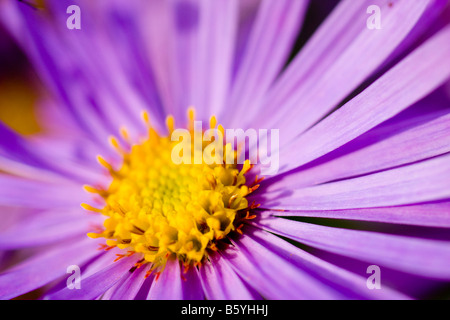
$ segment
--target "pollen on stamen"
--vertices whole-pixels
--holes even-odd
[[[127,154],[126,153],[124,149],[121,146],[118,141],[116,137],[112,136],[109,139],[109,141],[111,145],[115,150],[118,154],[123,155]]]
[[[172,116],[168,116],[166,120],[166,125],[168,129],[170,135],[174,130],[175,122],[174,120],[174,117]]]
[[[188,125],[188,130],[193,131],[194,129],[195,113],[195,109],[192,107],[191,106],[188,110],[188,120],[189,118]]]
[[[215,129],[217,124],[217,120],[215,116],[212,116],[210,119],[210,127],[211,129]]]
[[[120,130],[120,134],[124,141],[128,144],[130,144],[131,143],[130,138],[128,131],[125,127],[122,127]]]
[[[83,204],[82,202],[81,207],[87,211],[92,212],[98,213],[102,213],[102,209],[99,209],[92,206],[88,204],[84,203]]]
[[[114,171],[112,165],[107,162],[102,156],[98,155],[97,158],[97,160],[99,163],[100,164],[109,171]]]
[[[256,204],[249,205],[246,197],[257,189],[260,181],[256,178],[254,183],[248,186],[245,176],[253,166],[247,159],[241,167],[237,163],[237,151],[229,144],[224,146],[224,162],[211,164],[194,162],[177,164],[172,160],[172,150],[177,142],[173,142],[170,135],[175,129],[175,119],[171,116],[167,117],[166,124],[169,135],[160,135],[151,125],[148,112],[142,112],[142,118],[148,130],[147,138],[132,146],[127,129],[121,128],[120,135],[128,146],[124,149],[117,138],[109,137],[110,144],[123,158],[123,165],[116,169],[101,156],[97,157],[98,162],[107,169],[112,178],[111,184],[105,189],[88,186],[84,187],[87,192],[101,195],[105,203],[102,209],[95,208],[87,204],[82,204],[83,208],[92,212],[101,213],[105,218],[102,229],[87,235],[93,238],[105,238],[106,243],[102,249],[118,248],[129,252],[118,255],[115,261],[137,255],[135,269],[145,264],[151,264],[146,276],[154,273],[156,280],[166,267],[168,260],[175,259],[188,270],[190,266],[200,267],[209,260],[208,255],[228,245],[224,241],[231,232],[241,233],[245,221],[256,217],[248,212],[254,208],[258,208]],[[187,130],[193,135],[195,115],[194,108],[189,108]],[[209,123],[211,129],[217,128],[224,135],[224,127],[217,124],[217,118],[212,116]],[[230,155],[234,163],[223,165]]]

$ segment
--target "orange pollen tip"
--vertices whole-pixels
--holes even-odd
[[[112,246],[109,246],[105,244],[99,244],[99,246],[98,250],[103,250],[108,251],[116,247]]]
[[[249,215],[250,213],[248,210],[244,219],[249,220],[256,218],[256,215]]]

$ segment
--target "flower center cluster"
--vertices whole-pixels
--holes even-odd
[[[238,222],[249,217],[249,206],[246,196],[255,189],[246,185],[245,174],[252,168],[247,160],[238,170],[238,164],[184,164],[175,164],[172,160],[172,150],[176,143],[171,140],[170,132],[174,122],[169,120],[169,136],[160,136],[149,126],[149,137],[141,143],[134,145],[127,151],[118,146],[117,140],[112,139],[113,143],[122,154],[124,160],[120,169],[116,170],[100,157],[99,160],[110,172],[113,179],[107,190],[97,190],[91,187],[85,187],[88,191],[101,194],[107,204],[101,209],[96,209],[83,204],[85,208],[99,212],[107,217],[101,232],[87,234],[93,238],[105,237],[107,246],[128,249],[129,255],[138,253],[143,256],[138,265],[152,263],[152,270],[163,270],[168,259],[176,258],[187,267],[191,264],[199,265],[207,259],[208,252],[217,250],[217,245],[232,231],[240,231]],[[228,152],[237,153],[227,148]]]

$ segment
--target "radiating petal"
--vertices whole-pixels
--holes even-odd
[[[79,290],[75,288],[71,289],[67,287],[51,295],[47,296],[47,300],[91,300],[102,294],[121,279],[125,277],[130,277],[131,275],[129,271],[137,261],[134,259],[123,258],[117,262],[113,262],[107,267],[88,277],[81,277]]]
[[[180,266],[178,261],[168,260],[165,268],[158,279],[153,280],[147,299],[150,300],[179,300],[183,299],[183,290]]]
[[[316,123],[342,101],[365,80],[375,72],[389,58],[393,58],[393,54],[403,41],[409,36],[419,21],[428,26],[428,10],[434,10],[435,5],[441,9],[446,5],[443,1],[434,1],[422,0],[412,2],[407,0],[397,1],[392,7],[384,0],[374,0],[357,1],[348,0],[342,2],[314,35],[309,43],[304,47],[276,86],[272,89],[272,93],[261,109],[273,115],[269,118],[264,119],[262,112],[256,122],[262,121],[266,127],[275,128],[283,128],[292,136],[282,140],[282,144],[287,140],[292,139]],[[373,4],[381,9],[382,23],[381,30],[372,30],[367,27],[367,21],[370,16],[367,11]],[[425,21],[420,21],[423,16]]]
[[[207,299],[212,300],[251,300],[261,298],[256,293],[251,291],[249,288],[228,264],[226,260],[221,255],[213,255],[209,257],[211,262],[205,264],[199,269],[199,273],[206,296]]]
[[[82,186],[75,184],[67,184],[47,183],[14,177],[2,174],[4,175],[0,175],[0,205],[48,209],[59,207],[78,207],[86,198],[86,192],[82,190]]]
[[[280,0],[276,1],[266,0],[261,3],[251,31],[247,44],[228,99],[227,106],[233,106],[234,111],[230,112],[228,108],[222,112],[221,118],[227,126],[234,127],[242,124],[242,117],[247,115],[248,110],[259,106],[263,97],[282,69],[289,55],[303,20],[309,1],[305,0]],[[228,122],[229,118],[233,122]]]
[[[307,245],[365,261],[371,265],[373,264],[387,267],[404,272],[437,279],[450,279],[450,271],[448,267],[448,261],[450,261],[450,247],[449,242],[385,234],[373,232],[343,229],[292,221],[281,218],[267,218],[259,220],[258,225],[267,230]]]
[[[146,280],[145,275],[150,266],[148,264],[137,269],[128,277],[124,277],[112,293],[110,299],[113,300],[133,300],[136,296],[141,288],[145,280]]]
[[[421,226],[443,228],[450,228],[450,201],[443,201],[445,202],[430,203],[414,205],[392,207],[366,208],[342,210],[299,211],[275,211],[271,212],[274,216],[299,217],[308,217],[365,221]]]
[[[289,262],[251,238],[251,237],[245,234],[234,242],[234,246],[228,248],[222,252],[223,257],[227,260],[235,271],[246,282],[257,291],[266,299],[281,299],[285,300],[306,299],[331,299],[342,298],[342,295],[322,283],[302,270],[297,268]]]
[[[299,172],[290,172],[287,176],[268,186],[267,191],[271,191],[283,188],[298,188],[375,172],[411,163],[441,155],[450,152],[450,109],[434,112],[402,121],[379,126],[315,162],[310,163],[305,169],[299,168]]]
[[[264,231],[252,228],[251,233],[252,237],[267,248],[279,254],[293,263],[299,268],[306,270],[321,281],[335,288],[345,295],[347,299],[408,299],[408,297],[401,293],[384,286],[379,290],[369,290],[367,287],[367,278],[358,274],[346,270],[333,264],[329,263],[302,250],[274,235]]]
[[[407,166],[381,172],[357,178],[320,185],[292,191],[286,190],[263,194],[257,201],[265,208],[271,208],[293,210],[330,210],[377,207],[404,205],[445,199],[450,198],[450,155],[446,155],[434,159]]]
[[[172,93],[176,99],[175,103],[176,107],[174,114],[176,119],[185,119],[186,110],[190,106],[195,106],[198,119],[207,120],[213,111],[222,110],[231,77],[238,12],[238,0],[222,0],[214,1],[202,0],[198,1],[184,0],[175,0],[168,2],[171,4],[170,13],[173,19],[173,45],[171,72]]]
[[[55,213],[49,214],[43,214],[37,213],[30,219],[24,220],[22,224],[19,222],[16,226],[11,227],[0,233],[0,249],[3,250],[24,248],[28,248],[41,245],[54,243],[78,236],[81,238],[88,232],[90,223],[92,223],[92,216],[88,216],[80,210],[77,216],[59,212],[57,217]],[[0,213],[0,218],[3,216]]]
[[[86,261],[99,253],[96,249],[98,243],[90,239],[82,241],[59,243],[58,247],[54,248],[36,256],[28,259],[23,263],[17,266],[12,269],[0,274],[0,299],[10,299],[38,288],[67,274],[67,268],[72,265],[81,265]]]
[[[281,168],[277,173],[282,173],[305,164],[322,156],[332,151],[396,115],[426,96],[446,81],[450,76],[450,40],[450,25],[441,31],[412,53],[360,94],[294,141],[281,150],[279,156]]]

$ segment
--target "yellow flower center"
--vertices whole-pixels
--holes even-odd
[[[128,249],[128,254],[119,255],[119,258],[137,253],[142,255],[136,267],[146,263],[152,263],[151,271],[162,271],[168,259],[176,258],[186,267],[193,265],[200,265],[207,260],[208,253],[216,250],[231,231],[240,231],[243,221],[255,217],[248,214],[256,206],[248,204],[246,196],[259,186],[256,180],[253,186],[247,186],[245,175],[252,168],[248,160],[239,168],[236,163],[205,164],[204,159],[201,164],[187,163],[175,164],[172,158],[172,151],[177,142],[172,141],[171,136],[174,124],[170,116],[167,122],[169,130],[169,136],[160,136],[149,124],[148,115],[144,112],[144,119],[148,126],[149,135],[142,143],[133,145],[129,151],[125,151],[115,138],[111,138],[112,145],[123,155],[123,165],[116,170],[102,158],[98,158],[99,162],[108,169],[113,179],[107,190],[99,190],[85,185],[87,191],[101,195],[106,203],[102,209],[97,209],[85,204],[81,204],[85,209],[98,212],[106,216],[102,230],[97,233],[89,233],[90,238],[107,238],[105,248],[117,247],[121,249]],[[237,152],[226,144],[224,158],[231,153],[237,159]],[[192,125],[194,116],[192,109],[189,113],[191,121],[189,131],[193,132]],[[215,127],[215,118],[211,118],[211,128]],[[204,142],[200,145],[203,150],[207,146]],[[127,137],[126,130],[122,134]]]

